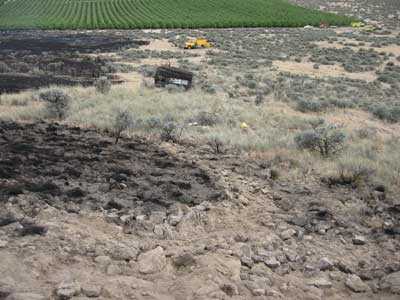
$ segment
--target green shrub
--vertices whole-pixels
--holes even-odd
[[[306,149],[312,151],[318,151],[321,155],[326,157],[337,153],[343,149],[346,138],[345,133],[338,129],[337,126],[330,124],[326,125],[324,124],[315,128],[308,130],[303,131],[295,136],[295,142],[299,149]]]
[[[308,112],[319,112],[324,110],[326,106],[327,105],[322,102],[317,100],[308,100],[302,99],[298,101],[297,106],[297,110],[298,110],[305,113]]]
[[[201,88],[207,93],[210,94],[216,94],[217,90],[215,86],[210,84],[206,84],[206,85]]]
[[[249,80],[246,82],[246,86],[250,89],[255,89],[257,86],[257,82],[254,80]]]
[[[45,92],[40,93],[39,96],[40,99],[46,102],[46,109],[47,113],[50,118],[64,119],[69,109],[71,100],[69,96],[63,90],[57,89],[53,89]]]
[[[391,105],[379,104],[378,104],[371,107],[370,106],[370,110],[374,116],[378,117],[379,119],[395,123],[400,121],[400,106]]]

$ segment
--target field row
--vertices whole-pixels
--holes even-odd
[[[350,23],[350,18],[320,12],[294,6],[281,0],[141,0],[4,0],[0,0],[0,28],[32,28],[55,29],[96,29],[115,28],[120,29],[139,28],[184,28],[225,27],[295,27],[307,25],[319,25],[321,21],[336,25],[346,25]]]

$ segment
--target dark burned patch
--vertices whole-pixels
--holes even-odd
[[[9,74],[0,74],[0,93],[10,93],[17,92],[30,89],[36,89],[41,87],[45,87],[53,85],[73,86],[77,85],[88,86],[93,84],[94,79],[76,78],[72,78],[64,76],[44,75],[37,76],[37,75],[10,74]]]
[[[3,32],[0,42],[0,46],[1,52],[18,52],[23,51],[32,54],[41,54],[42,52],[57,51],[62,51],[69,52],[78,51],[82,53],[91,53],[96,50],[100,50],[103,52],[112,51],[116,51],[126,47],[132,47],[149,44],[149,42],[136,39],[133,37],[124,37],[107,34],[96,33],[92,32],[84,33],[72,33],[37,31],[25,31],[17,32],[14,31],[10,32]]]
[[[157,207],[168,207],[178,201],[191,205],[207,201],[215,201],[224,197],[224,191],[216,185],[214,178],[194,163],[181,160],[162,150],[156,145],[139,139],[114,145],[108,137],[104,137],[92,130],[71,128],[62,125],[45,123],[18,125],[12,123],[0,122],[0,132],[4,140],[0,145],[0,164],[3,168],[0,174],[0,199],[5,201],[11,197],[23,193],[34,193],[51,205],[66,207],[70,201],[96,209],[100,207],[119,210],[130,209],[143,204]]]
[[[0,37],[0,93],[9,93],[55,85],[61,85],[68,86],[81,85],[85,86],[92,85],[97,78],[117,72],[117,68],[110,59],[102,59],[90,57],[86,54],[101,52],[115,52],[125,48],[134,48],[150,42],[135,39],[134,37],[114,35],[109,33],[94,33],[44,32],[27,31],[21,32],[1,32]]]

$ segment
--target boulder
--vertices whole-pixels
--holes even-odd
[[[381,289],[391,292],[391,293],[400,294],[400,271],[398,272],[392,273],[388,275],[383,278],[380,284]]]
[[[159,246],[154,249],[146,252],[139,255],[138,260],[139,268],[139,272],[143,274],[151,274],[159,272],[163,270],[166,265],[166,259],[164,251],[162,247]]]
[[[196,260],[195,259],[191,253],[184,253],[175,257],[173,260],[174,265],[178,268],[184,267],[188,267],[192,266],[196,264]]]

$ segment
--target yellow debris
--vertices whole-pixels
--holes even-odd
[[[243,121],[240,125],[240,128],[243,129],[247,129],[249,126],[244,122]]]

